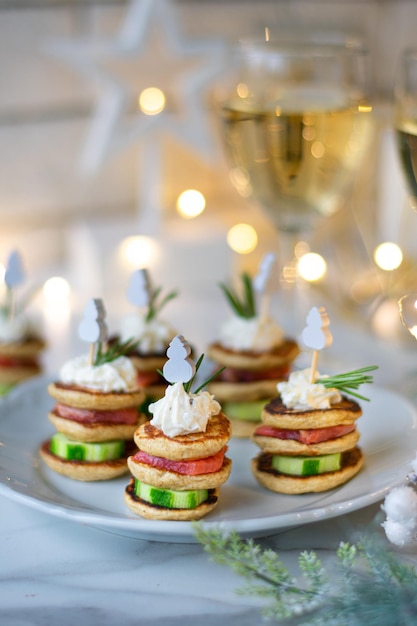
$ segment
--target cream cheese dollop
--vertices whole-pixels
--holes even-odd
[[[269,318],[264,319],[259,317],[247,318],[235,316],[225,322],[220,328],[219,340],[224,347],[236,350],[247,350],[257,352],[261,352],[273,349],[281,344],[284,337],[282,329],[276,323],[273,319]]]
[[[145,317],[135,313],[126,316],[121,320],[120,329],[120,335],[121,343],[132,339],[138,341],[138,351],[142,354],[156,354],[165,352],[167,347],[172,339],[176,335],[176,331],[166,321],[155,318],[147,322]]]
[[[11,343],[24,340],[30,333],[31,329],[31,325],[27,315],[20,314],[11,316],[3,313],[0,316],[0,341],[4,343]]]
[[[136,370],[131,361],[127,357],[121,356],[114,360],[97,366],[90,364],[88,355],[81,355],[65,363],[62,367],[59,373],[60,381],[65,384],[75,385],[103,392],[133,391],[138,388]]]
[[[197,394],[187,393],[181,381],[167,386],[164,397],[149,405],[149,411],[154,415],[150,423],[163,431],[165,435],[172,438],[181,435],[199,432],[205,432],[209,418],[219,413],[221,409],[220,405],[208,391],[201,391]]]
[[[319,383],[310,383],[310,368],[292,372],[289,377],[288,381],[278,382],[277,389],[281,397],[283,403],[287,408],[299,410],[322,409],[330,408],[332,404],[335,404],[341,401],[341,395],[336,388],[327,388],[323,385]],[[315,380],[321,377],[317,371],[315,375]]]

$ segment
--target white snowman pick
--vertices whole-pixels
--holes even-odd
[[[81,340],[90,343],[89,361],[90,365],[94,365],[94,355],[97,342],[106,343],[108,338],[108,329],[105,321],[106,313],[104,305],[101,299],[90,299],[84,310],[83,318],[80,323],[78,329],[78,333]]]
[[[306,320],[307,324],[302,333],[302,339],[305,345],[313,350],[310,372],[310,383],[314,383],[316,371],[319,351],[331,345],[333,339],[331,333],[328,328],[330,321],[324,307],[313,307],[308,314]]]
[[[196,370],[195,364],[189,356],[191,352],[191,348],[182,335],[176,335],[171,341],[166,353],[168,358],[163,367],[163,374],[165,379],[171,383],[177,383],[179,382],[186,383],[192,379],[195,374]]]
[[[8,291],[9,299],[9,314],[10,318],[13,318],[15,313],[15,288],[24,282],[25,276],[21,257],[18,251],[14,250],[10,254],[6,266],[5,277],[5,281]]]
[[[253,281],[254,288],[261,297],[260,317],[262,321],[268,318],[270,301],[271,294],[278,290],[279,284],[279,273],[277,270],[277,264],[276,255],[273,253],[267,253],[263,258],[259,266],[258,272]]]
[[[145,269],[139,269],[132,273],[130,277],[127,293],[127,298],[130,303],[141,309],[148,307],[151,299],[151,286],[148,271]]]

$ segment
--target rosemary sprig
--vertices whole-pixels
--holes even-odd
[[[248,319],[250,319],[256,316],[256,306],[253,286],[251,277],[246,273],[242,273],[241,277],[242,287],[242,294],[238,295],[236,291],[224,283],[220,283],[219,285],[231,307],[237,316]]]
[[[363,384],[369,384],[373,382],[373,376],[366,375],[366,373],[378,369],[378,366],[369,366],[354,370],[341,374],[319,378],[314,382],[322,384],[325,388],[335,388],[342,392],[358,398],[362,400],[369,401],[369,398],[355,392],[351,389],[358,389]]]
[[[168,293],[159,303],[157,298],[161,295],[162,287],[157,287],[154,289],[150,289],[149,297],[149,301],[147,313],[145,319],[146,322],[149,322],[156,318],[156,317],[163,307],[171,300],[178,296],[178,291],[173,291]]]
[[[96,352],[94,359],[94,366],[98,366],[115,360],[121,356],[124,356],[136,348],[139,342],[132,339],[129,339],[121,344],[118,340],[104,347],[102,342],[98,342]]]

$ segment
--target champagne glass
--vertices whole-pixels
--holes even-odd
[[[271,40],[257,41],[247,40],[241,42],[234,52],[230,68],[225,74],[217,94],[217,108],[220,119],[220,130],[230,168],[230,179],[240,194],[259,205],[280,235],[278,255],[284,278],[293,285],[297,276],[294,249],[299,238],[305,240],[323,219],[332,215],[339,209],[358,168],[370,135],[370,108],[367,98],[367,54],[362,48],[340,45],[301,43],[282,43]]]
[[[402,52],[394,93],[394,125],[398,152],[401,166],[409,193],[411,206],[417,210],[417,49],[408,49]]]

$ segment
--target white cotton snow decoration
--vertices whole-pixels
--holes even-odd
[[[391,490],[386,497],[382,506],[388,518],[397,522],[409,525],[417,526],[417,494],[412,487],[406,486],[401,486]]]
[[[382,525],[388,540],[395,545],[402,547],[413,542],[416,538],[415,533],[415,528],[410,528],[405,525],[388,518]]]
[[[417,494],[412,487],[404,485],[393,489],[388,493],[381,508],[386,512],[386,519],[382,526],[389,541],[394,544],[401,547],[416,541],[417,537]]]

